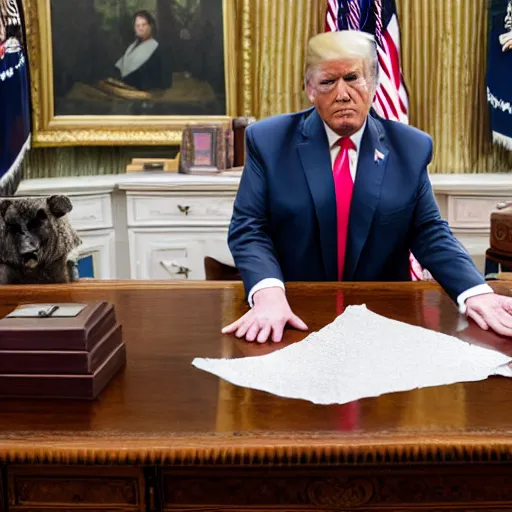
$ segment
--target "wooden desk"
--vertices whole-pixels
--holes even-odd
[[[0,289],[0,315],[4,315],[20,302],[106,300],[115,303],[127,342],[128,362],[125,372],[117,377],[96,402],[0,400],[0,508],[11,511],[130,510],[218,511],[237,510],[359,510],[370,511],[451,510],[512,510],[512,380],[501,378],[386,395],[341,406],[318,406],[305,401],[284,399],[249,389],[238,388],[191,366],[193,357],[235,357],[267,353],[306,336],[303,332],[287,331],[283,344],[250,344],[219,334],[222,326],[238,317],[246,309],[240,284],[145,282],[95,282],[53,287],[5,287]],[[365,304],[375,312],[413,324],[427,326],[487,346],[495,347],[512,355],[512,342],[461,322],[455,306],[435,284],[346,284],[341,285],[321,284],[290,285],[288,293],[293,308],[315,331],[334,319],[338,304]],[[497,282],[492,285],[508,293],[508,285]]]

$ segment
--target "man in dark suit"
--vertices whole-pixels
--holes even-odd
[[[303,321],[293,314],[286,299],[284,281],[409,281],[409,251],[427,269],[464,312],[485,329],[490,327],[502,334],[512,335],[512,299],[494,294],[440,215],[426,170],[432,156],[432,141],[428,135],[408,125],[379,118],[371,109],[378,78],[378,64],[374,40],[368,33],[353,31],[340,31],[321,34],[311,39],[308,46],[305,80],[308,96],[315,107],[302,112],[272,117],[249,126],[246,133],[246,162],[235,204],[229,232],[229,246],[244,283],[252,310],[222,331],[253,341],[280,340],[286,323],[300,329],[308,329]]]

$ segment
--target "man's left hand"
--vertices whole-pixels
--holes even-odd
[[[512,336],[512,297],[508,297],[494,293],[488,293],[471,297],[466,300],[466,315],[474,320],[482,329],[487,330],[490,328],[500,335],[508,336]]]

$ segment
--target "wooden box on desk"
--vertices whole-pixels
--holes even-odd
[[[97,397],[106,386],[126,363],[126,351],[122,336],[122,326],[117,322],[114,307],[103,300],[87,304],[31,305],[20,307],[11,314],[31,316],[8,316],[0,320],[0,397],[27,397],[93,399]],[[38,310],[44,312],[49,308],[57,313],[47,316],[35,317],[33,311]]]

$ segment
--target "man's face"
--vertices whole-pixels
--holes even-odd
[[[151,27],[147,20],[143,17],[136,17],[134,26],[136,37],[141,38],[139,39],[145,40],[149,38],[151,34]]]
[[[350,136],[361,128],[364,123],[372,104],[374,92],[374,86],[368,77],[364,59],[351,58],[325,62],[321,65],[314,72],[307,85],[307,92],[310,100],[316,108],[320,116],[332,130],[341,136]]]

